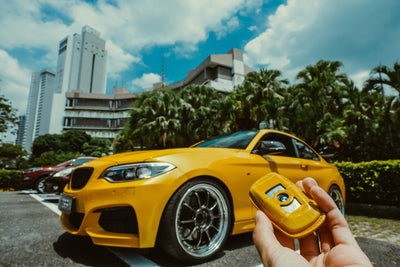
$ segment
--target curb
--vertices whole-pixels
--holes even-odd
[[[377,205],[372,204],[352,203],[346,203],[346,207],[345,208],[346,214],[352,215],[365,216],[382,218],[391,219],[395,219],[400,220],[400,207],[395,206]]]

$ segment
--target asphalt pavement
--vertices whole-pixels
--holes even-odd
[[[14,192],[0,192],[0,266],[130,266],[186,266],[170,258],[161,251],[154,249],[128,249],[110,248],[94,245],[88,237],[74,236],[65,232],[60,223],[56,208],[57,202],[57,196],[47,196],[31,194],[21,191]],[[261,262],[252,241],[251,233],[230,237],[222,252],[210,261],[197,266],[260,266]],[[400,247],[391,243],[365,238],[358,237],[357,241],[375,266],[400,266]]]

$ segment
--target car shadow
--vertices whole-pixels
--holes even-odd
[[[53,243],[53,247],[57,254],[64,258],[68,258],[73,262],[82,264],[90,266],[128,266],[112,253],[106,249],[106,247],[94,245],[89,237],[79,236],[72,235],[68,233],[64,233],[59,237],[57,241]]]
[[[211,263],[217,263],[224,260],[222,259],[233,251],[246,247],[249,247],[254,245],[252,238],[252,232],[249,233],[241,234],[229,237],[226,242],[222,250],[218,253],[212,258],[207,261],[189,265],[171,257],[162,250],[158,248],[146,249],[148,250],[135,249],[135,252],[145,257],[161,266],[174,266],[178,267],[189,266],[207,266]]]

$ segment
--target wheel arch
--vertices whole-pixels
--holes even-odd
[[[178,187],[176,189],[173,194],[172,193],[163,209],[163,211],[158,224],[157,230],[156,243],[158,243],[158,239],[160,235],[160,231],[161,223],[163,219],[165,214],[165,210],[168,205],[168,204],[177,192],[188,183],[191,182],[199,180],[206,180],[211,181],[219,185],[224,191],[228,199],[230,207],[231,217],[230,228],[228,232],[230,236],[232,232],[235,219],[234,209],[232,196],[230,191],[224,182],[217,178],[213,176],[205,175],[200,175],[187,180]]]

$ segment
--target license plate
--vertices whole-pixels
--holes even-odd
[[[75,198],[64,194],[61,194],[59,201],[58,207],[60,211],[67,214],[71,214],[72,210],[73,211],[75,200]]]

